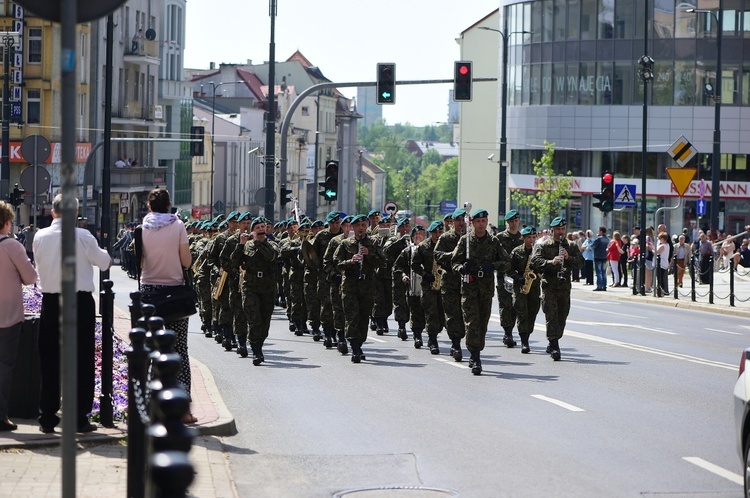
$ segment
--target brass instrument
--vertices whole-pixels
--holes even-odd
[[[223,292],[226,283],[228,278],[228,272],[222,269],[219,277],[215,285],[211,295],[213,299],[219,299]]]
[[[520,293],[526,295],[530,292],[532,286],[537,277],[536,273],[530,268],[531,254],[529,254],[523,276],[524,280],[524,283],[520,290]]]
[[[469,211],[471,210],[472,205],[469,201],[464,203],[464,208],[466,212],[464,217],[466,234],[466,262],[469,262],[470,256],[470,222],[471,220]],[[467,274],[462,276],[462,281],[466,283],[470,282],[470,275]]]
[[[431,290],[437,291],[440,290],[442,275],[443,271],[441,267],[439,266],[435,257],[433,257],[433,261],[432,272],[434,279],[431,285]]]
[[[301,249],[301,254],[303,259],[308,266],[310,268],[314,269],[319,267],[319,257],[312,243],[313,235],[309,234],[302,242]]]
[[[409,280],[410,278],[409,287],[409,295],[415,297],[422,297],[422,276],[414,272],[413,267],[413,259],[417,246],[416,244],[410,243],[410,254],[409,265],[410,271]]]

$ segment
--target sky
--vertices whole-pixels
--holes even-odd
[[[464,30],[498,8],[500,0],[316,0],[277,0],[277,14],[275,24],[275,60],[284,61],[297,50],[321,70],[328,79],[335,82],[375,81],[377,62],[396,62],[396,80],[453,79],[453,62],[460,59],[460,47],[455,41]],[[262,63],[269,59],[270,28],[269,0],[188,0],[186,14],[186,43],[184,64],[186,68],[208,68],[210,62],[221,63]],[[396,105],[385,105],[383,115],[387,124],[404,123],[420,126],[447,122],[449,84],[397,86]],[[356,88],[345,88],[340,91],[348,97],[356,96]]]

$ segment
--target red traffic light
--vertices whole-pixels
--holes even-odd
[[[469,68],[465,65],[461,65],[458,70],[461,75],[465,75],[469,73]]]
[[[613,181],[613,175],[610,173],[605,173],[602,177],[602,182],[606,184],[611,184]]]

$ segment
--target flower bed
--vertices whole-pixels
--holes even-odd
[[[126,417],[127,405],[128,371],[127,359],[124,353],[128,346],[115,335],[113,339],[114,348],[113,357],[113,386],[112,390],[114,421],[124,421]],[[95,356],[95,386],[93,410],[91,416],[94,421],[99,421],[100,417],[101,375],[102,353],[102,332],[101,323],[97,321],[95,336],[96,343]],[[37,286],[25,286],[23,294],[25,314],[39,314],[41,309],[41,293]]]

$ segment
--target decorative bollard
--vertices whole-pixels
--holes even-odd
[[[114,303],[113,280],[103,280],[100,295],[100,311],[102,319],[102,347],[101,380],[100,411],[100,422],[105,427],[114,427],[113,386],[114,324],[113,318],[114,312]]]
[[[734,257],[729,257],[730,282],[729,299],[731,308],[735,306],[735,297],[734,286],[735,282],[734,278],[735,270]]]
[[[128,498],[141,498],[145,496],[146,456],[147,456],[145,431],[149,423],[149,403],[147,385],[147,376],[149,349],[145,346],[146,332],[143,328],[134,328],[130,334],[131,344],[125,353],[128,359],[128,436],[127,494]]]
[[[690,269],[689,269],[691,281],[691,301],[696,303],[696,290],[695,283],[696,275],[695,266],[697,258],[694,255],[691,259]]]
[[[129,309],[131,320],[131,328],[135,328],[138,327],[138,320],[141,316],[141,291],[134,291],[129,294],[131,300],[131,304],[129,305]]]
[[[714,258],[712,254],[709,258],[709,265],[708,269],[709,273],[709,304],[714,304],[713,299],[714,301]]]

